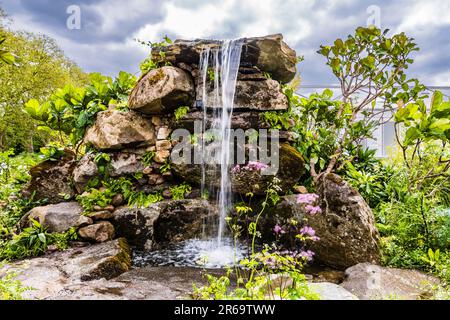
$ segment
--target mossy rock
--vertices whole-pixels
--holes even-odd
[[[263,195],[269,184],[275,177],[279,179],[279,185],[282,189],[281,193],[287,194],[298,181],[304,172],[304,160],[300,153],[293,147],[286,143],[280,143],[280,147],[277,152],[279,156],[279,167],[278,172],[274,175],[262,175],[260,171],[252,171],[242,170],[233,173],[230,167],[232,187],[233,192],[241,194],[245,194],[251,192],[257,195]],[[200,185],[201,181],[201,165],[191,164],[173,164],[172,167],[175,174],[193,185]],[[220,166],[212,167],[208,165],[206,175],[206,184],[218,189],[220,183]]]

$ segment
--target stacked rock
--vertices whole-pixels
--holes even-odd
[[[153,50],[153,58],[161,67],[150,71],[140,78],[130,96],[127,111],[111,105],[108,110],[98,113],[95,122],[85,133],[84,144],[96,150],[77,161],[73,153],[68,152],[59,162],[46,161],[31,170],[32,179],[22,192],[27,196],[34,195],[34,200],[47,199],[51,205],[32,209],[22,220],[22,226],[28,225],[33,217],[51,232],[64,232],[75,226],[82,239],[91,242],[101,242],[124,236],[132,245],[142,249],[154,249],[161,243],[181,241],[201,235],[204,220],[217,209],[214,202],[203,199],[199,191],[205,175],[199,164],[176,164],[171,162],[171,154],[178,141],[172,141],[171,132],[180,127],[194,134],[194,122],[200,121],[208,127],[213,118],[211,105],[200,105],[202,91],[212,90],[211,86],[205,84],[200,72],[200,57],[205,50],[219,50],[222,42],[209,40],[177,41],[172,44]],[[288,110],[289,102],[281,87],[295,77],[297,60],[295,51],[287,46],[280,34],[270,36],[242,39],[242,49],[235,90],[234,105],[230,129],[271,129],[262,116],[263,112]],[[331,176],[321,179],[319,187],[320,205],[325,214],[316,214],[310,221],[322,239],[315,248],[318,260],[329,265],[344,267],[361,262],[378,261],[377,235],[372,213],[362,197],[345,182]],[[305,188],[292,190],[304,172],[304,161],[298,151],[290,145],[289,132],[280,132],[280,143],[275,153],[279,160],[278,171],[273,175],[260,175],[257,171],[230,168],[231,186],[235,194],[246,195],[249,191],[257,197],[263,194],[269,182],[277,176],[283,194],[306,192]],[[103,192],[100,182],[106,171],[109,178],[133,177],[133,190],[147,194],[158,192],[165,199],[142,208],[126,206],[126,195],[116,194],[107,207],[95,206],[89,217],[83,216],[83,209],[76,201],[66,202],[94,187]],[[261,224],[267,232],[273,236],[273,225],[280,219],[296,219],[301,222],[309,214],[294,196],[286,195]],[[193,189],[187,199],[174,198],[172,194],[173,187],[188,182]],[[218,189],[220,180],[208,172],[205,177],[209,186]],[[98,161],[108,159],[107,168]],[[180,116],[177,112],[181,108],[185,111]]]
[[[193,41],[177,40],[172,44],[153,51],[153,60],[164,66],[151,71],[141,78],[129,99],[129,108],[142,113],[170,120],[173,128],[184,128],[194,134],[194,122],[205,121],[205,127],[209,127],[213,119],[211,105],[199,106],[207,109],[207,116],[204,120],[204,110],[199,110],[198,103],[201,99],[202,89],[213,90],[213,85],[209,83],[205,86],[199,70],[200,57],[205,50],[220,50],[221,42],[210,40],[197,40]],[[263,37],[243,39],[241,58],[236,84],[233,111],[230,129],[252,130],[269,129],[268,124],[263,120],[262,113],[268,111],[286,111],[289,106],[287,97],[282,91],[281,84],[291,81],[296,73],[296,52],[286,45],[280,34]],[[303,172],[303,160],[300,154],[287,143],[289,135],[286,131],[280,134],[282,144],[274,151],[279,156],[280,164],[277,176],[281,182],[281,189],[286,193],[294,186]],[[263,194],[268,181],[272,180],[271,176],[263,177],[256,175],[244,175],[235,171],[232,176],[232,187],[234,192],[242,194],[248,193]],[[200,186],[202,178],[200,164],[178,163],[171,166],[175,175],[195,186]],[[220,181],[215,174],[206,174],[207,184],[215,188],[219,187]],[[180,107],[188,108],[188,112],[179,119],[173,119],[173,113]]]

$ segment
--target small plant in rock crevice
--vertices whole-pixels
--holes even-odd
[[[179,185],[171,187],[169,189],[172,195],[172,199],[176,200],[180,200],[185,199],[185,196],[189,194],[192,190],[192,187],[189,185],[185,183]]]
[[[166,160],[159,168],[160,173],[162,173],[162,174],[170,171],[171,169],[171,164],[169,160]]]
[[[184,117],[185,117],[188,112],[189,112],[190,108],[189,106],[180,106],[182,107],[178,107],[174,112],[175,119],[177,122],[183,118]]]
[[[143,155],[142,160],[143,165],[147,167],[152,165],[153,164],[153,160],[156,154],[156,152],[154,151],[148,151]]]
[[[165,57],[165,52],[161,50],[162,47],[166,47],[172,43],[172,40],[166,36],[165,36],[161,42],[156,42],[144,41],[136,39],[136,41],[143,45],[150,47],[151,50],[149,56],[143,60],[140,64],[140,69],[142,73],[141,77],[148,73],[148,72],[152,70],[157,69],[163,66],[162,61]],[[168,66],[171,64],[166,62],[164,65]]]

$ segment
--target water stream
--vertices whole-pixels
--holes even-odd
[[[219,144],[217,148],[218,152],[214,154],[214,159],[209,159],[205,153],[205,136],[202,140],[202,186],[201,184],[202,195],[207,190],[209,194],[217,194],[217,204],[219,212],[219,218],[217,230],[217,246],[220,247],[226,230],[225,222],[225,218],[232,205],[231,192],[231,184],[229,174],[231,161],[230,157],[231,149],[230,133],[232,112],[233,113],[236,84],[240,61],[242,46],[242,40],[226,40],[222,42],[220,49],[214,49],[206,48],[201,54],[199,66],[201,78],[201,86],[199,91],[203,109],[203,122],[202,126],[203,132],[209,129],[214,133],[214,142]],[[212,187],[206,185],[206,171],[208,165],[219,166],[220,170],[218,179],[220,179],[220,188],[215,192]],[[211,128],[207,127],[207,117],[212,117],[211,122]],[[208,114],[207,109],[212,109],[212,113]],[[214,226],[205,226],[210,230]]]
[[[197,85],[197,98],[203,110],[203,119],[201,128],[203,135],[199,140],[201,151],[201,196],[208,196],[209,201],[213,201],[216,196],[217,212],[211,212],[209,217],[203,225],[203,239],[195,239],[176,244],[172,244],[160,250],[147,253],[136,252],[134,258],[135,265],[182,266],[199,266],[213,268],[218,268],[238,262],[245,254],[247,249],[237,243],[233,243],[232,239],[227,236],[225,219],[232,204],[232,197],[230,175],[230,167],[232,162],[230,158],[232,145],[230,140],[231,118],[233,113],[236,84],[239,69],[243,40],[225,40],[216,47],[206,47],[200,55],[199,68],[199,77]],[[206,132],[212,134],[212,139],[206,137]],[[215,152],[209,153],[212,148]],[[216,182],[214,187],[211,181]]]

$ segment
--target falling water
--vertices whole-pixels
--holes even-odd
[[[222,42],[220,48],[214,49],[207,48],[202,52],[199,65],[201,78],[201,89],[200,91],[203,108],[203,133],[207,128],[207,108],[212,109],[212,120],[211,128],[214,133],[215,138],[220,145],[219,150],[215,155],[214,162],[220,166],[220,186],[217,192],[217,202],[219,210],[219,218],[217,234],[217,246],[221,246],[225,228],[225,218],[231,206],[231,186],[229,172],[231,162],[230,155],[230,137],[231,119],[233,111],[236,83],[240,62],[242,44],[242,40],[227,40]],[[202,194],[206,189],[206,171],[207,165],[202,159]],[[205,139],[202,139],[202,153],[204,158],[204,153]]]
[[[199,139],[202,157],[201,162],[201,195],[216,195],[217,205],[219,212],[219,220],[216,213],[211,213],[211,217],[205,222],[203,229],[204,239],[189,240],[157,251],[138,253],[134,253],[134,264],[139,265],[152,265],[199,266],[213,268],[232,264],[239,260],[245,255],[246,249],[242,246],[225,237],[225,218],[232,205],[230,179],[229,175],[231,162],[230,155],[230,137],[231,119],[233,111],[236,82],[239,68],[242,44],[242,40],[226,40],[216,47],[205,47],[200,56],[199,67],[199,75],[197,89],[197,100],[200,100],[203,110],[202,132],[208,131],[213,133],[213,141],[206,141],[205,135]],[[207,152],[205,146],[211,143],[214,147],[217,152],[212,155]],[[213,187],[211,181],[220,181],[219,188]],[[210,239],[216,234],[216,238]]]

